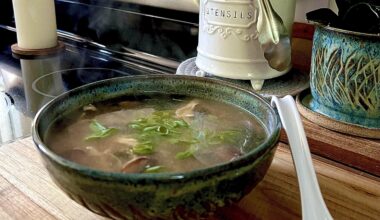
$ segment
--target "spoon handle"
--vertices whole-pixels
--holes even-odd
[[[312,162],[312,160],[304,129],[297,109],[293,97],[288,95],[280,99],[274,96],[272,98],[272,106],[276,106],[283,126],[287,134],[289,141],[293,159],[295,166],[300,188],[301,201],[302,207],[302,215],[304,220],[328,220],[333,219],[329,212],[321,194],[314,168]]]

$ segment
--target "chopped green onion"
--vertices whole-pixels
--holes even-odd
[[[186,121],[182,120],[177,120],[173,122],[177,125],[175,126],[185,127],[189,127],[188,123]]]
[[[169,133],[169,129],[167,129],[167,128],[163,126],[159,126],[157,129],[157,132],[161,133],[163,135],[168,135]]]
[[[188,140],[184,139],[180,139],[172,138],[174,139],[170,139],[170,143],[173,144],[195,144],[199,143],[199,140],[195,139],[190,139]]]
[[[146,132],[155,130],[159,129],[160,126],[156,125],[155,126],[145,127],[143,130],[143,132]]]
[[[234,143],[241,137],[242,133],[238,131],[234,130],[226,130],[228,131],[223,131],[219,133],[212,133],[206,134],[206,139],[207,143],[211,145],[215,145],[223,143],[223,142]]]
[[[193,155],[196,150],[194,147],[190,147],[188,150],[181,152],[177,153],[175,157],[176,159],[183,160],[188,158],[193,157]]]
[[[171,121],[165,120],[164,125],[169,128],[172,129],[176,127],[177,126],[175,122],[173,121]]]
[[[180,131],[176,131],[175,129],[172,129],[171,131],[170,129],[170,133],[175,134],[181,134],[184,132]]]
[[[142,126],[138,124],[129,124],[129,127],[133,129],[141,129]]]
[[[147,118],[139,118],[141,119],[137,119],[136,122],[140,123],[148,121],[145,119]]]
[[[174,111],[155,111],[149,116],[132,121],[128,126],[133,130],[139,143],[139,144],[132,149],[132,153],[139,155],[146,155],[154,153],[155,143],[163,143],[160,141],[166,141],[172,144],[177,144],[180,146],[188,146],[187,150],[176,154],[175,158],[180,159],[184,159],[192,157],[194,152],[196,151],[196,144],[203,143],[202,146],[218,145],[224,143],[235,143],[242,135],[241,131],[231,130],[216,132],[205,130],[197,130],[191,127],[185,120],[176,118]],[[216,119],[216,117],[212,119]]]
[[[139,144],[132,148],[132,152],[137,155],[148,155],[153,153],[154,152],[153,147],[153,145],[148,143],[143,143],[145,144]]]
[[[217,145],[222,143],[222,142],[221,138],[217,136],[214,136],[210,138],[207,140],[207,143],[210,145]]]
[[[224,131],[219,134],[218,134],[221,140],[226,141],[232,143],[236,142],[239,138],[241,138],[242,133],[238,131],[234,130],[230,130],[228,131]]]
[[[146,167],[145,171],[143,172],[146,173],[156,173],[160,172],[163,168],[162,166],[153,166],[151,167]]]
[[[93,120],[90,124],[90,126],[89,124],[91,130],[94,132],[101,132],[103,130],[107,129],[106,127],[102,125],[98,122],[95,120]]]
[[[92,133],[84,139],[87,140],[92,140],[105,138],[110,136],[117,132],[119,130],[116,128],[108,128],[104,126],[95,120],[93,120],[90,124],[89,126]]]

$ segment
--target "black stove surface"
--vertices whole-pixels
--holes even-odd
[[[179,63],[184,60],[195,56],[198,37],[198,14],[132,4],[126,1],[110,0],[55,0],[59,41],[65,42],[66,50],[54,57],[29,60],[14,58],[10,49],[12,44],[16,43],[15,25],[11,0],[1,0],[0,5],[0,144],[30,135],[32,119],[38,110],[44,104],[55,96],[74,88],[94,81],[127,75],[156,74],[174,73]]]
[[[66,49],[61,53],[53,57],[34,59],[18,59],[13,56],[10,48],[12,44],[16,42],[16,33],[9,28],[0,28],[0,140],[0,145],[24,137],[29,136],[31,132],[31,123],[35,114],[43,105],[54,97],[64,92],[85,84],[105,79],[129,75],[154,74],[169,74],[175,71],[175,62],[171,62],[170,65],[162,65],[139,58],[139,54],[129,54],[134,56],[126,57],[107,51],[94,47],[81,47],[78,43],[65,39]]]

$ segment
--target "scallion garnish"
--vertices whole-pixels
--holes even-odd
[[[162,171],[163,169],[163,167],[161,166],[153,166],[151,167],[146,167],[144,171],[144,173],[157,173]]]
[[[92,132],[90,135],[85,138],[85,140],[92,140],[105,138],[110,136],[118,131],[118,129],[116,128],[108,128],[101,124],[95,120],[94,120],[90,123],[89,127]]]
[[[176,154],[175,158],[181,160],[191,158],[197,149],[199,143],[205,143],[201,146],[215,145],[227,142],[228,143],[235,143],[241,136],[241,132],[234,130],[229,130],[217,132],[203,131],[199,131],[188,124],[185,120],[176,118],[174,111],[157,111],[148,116],[132,121],[128,126],[137,136],[139,143],[137,146],[133,147],[132,152],[138,155],[144,155],[153,154],[155,149],[154,143],[167,143],[176,144],[183,147],[187,146],[187,150]]]

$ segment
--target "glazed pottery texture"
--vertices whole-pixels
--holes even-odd
[[[197,219],[211,215],[219,208],[237,201],[252,190],[264,176],[271,163],[279,136],[280,124],[277,115],[268,103],[254,93],[223,81],[210,79],[185,76],[165,75],[153,75],[149,76],[123,77],[86,85],[59,96],[46,105],[36,116],[33,126],[33,139],[41,154],[47,169],[55,182],[67,195],[93,212],[116,219]],[[44,137],[48,127],[61,115],[87,104],[132,94],[140,95],[153,93],[187,95],[194,97],[199,97],[229,103],[244,109],[249,112],[264,125],[269,135],[265,142],[237,160],[209,168],[182,173],[134,174],[112,173],[88,168],[67,160],[55,154],[44,143]]]
[[[364,34],[326,27],[321,26],[317,26],[314,34],[311,71],[311,91],[313,100],[311,106],[312,109],[337,120],[370,128],[380,128],[380,35],[376,35]]]

